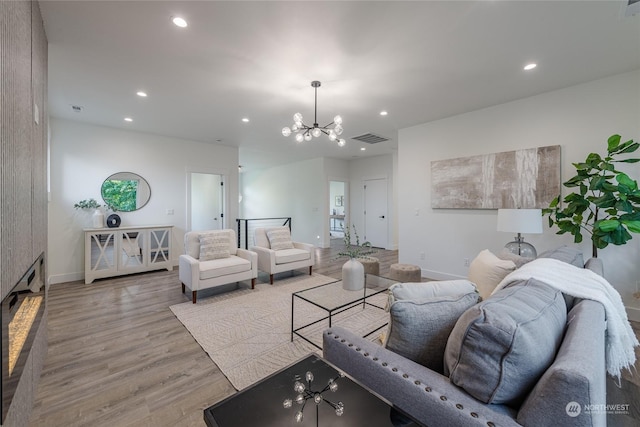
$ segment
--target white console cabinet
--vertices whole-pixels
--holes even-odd
[[[95,279],[162,269],[173,270],[173,265],[171,259],[172,226],[141,226],[137,227],[99,228],[84,229],[85,239],[85,284],[92,283]]]

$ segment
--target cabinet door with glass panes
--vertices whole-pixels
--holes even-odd
[[[161,269],[173,270],[171,245],[172,239],[172,226],[146,226],[144,227],[122,227],[110,229],[85,229],[85,283],[92,283],[94,279]]]

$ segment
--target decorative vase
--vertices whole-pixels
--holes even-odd
[[[121,223],[121,220],[120,216],[114,213],[114,214],[109,215],[107,219],[107,226],[110,228],[115,228],[119,227]]]
[[[364,268],[363,264],[355,259],[351,259],[345,263],[342,268],[342,279],[343,289],[353,291],[362,290],[365,284],[365,277]]]
[[[105,223],[105,219],[104,214],[100,209],[95,209],[93,215],[92,214],[93,227],[96,228],[103,228]]]

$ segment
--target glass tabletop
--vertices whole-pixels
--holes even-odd
[[[342,285],[342,281],[333,282],[293,293],[294,296],[317,305],[327,310],[332,311],[349,305],[369,297],[386,291],[389,287],[398,281],[370,274],[366,274],[365,279],[365,287],[360,290],[345,290]]]
[[[204,410],[205,423],[210,427],[277,426],[300,426],[366,427],[416,426],[406,416],[402,414],[388,402],[359,384],[348,376],[341,376],[336,368],[315,354],[311,354],[298,362],[286,367],[261,381]],[[295,381],[300,381],[310,393],[300,393],[311,397],[303,403],[296,403],[296,397],[299,393],[294,390]],[[334,380],[338,388],[333,393],[328,386],[330,380]],[[310,383],[305,380],[306,372],[312,372],[313,378]],[[315,392],[322,392],[318,404],[314,403]],[[297,412],[302,412],[302,422],[295,422]],[[341,415],[337,415],[336,408],[342,402]],[[291,400],[289,408],[284,404],[285,400]]]

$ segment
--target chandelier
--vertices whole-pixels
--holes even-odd
[[[336,115],[332,122],[322,127],[319,126],[317,122],[317,88],[321,86],[321,81],[312,81],[311,84],[315,91],[315,102],[314,121],[313,126],[309,126],[304,123],[302,115],[299,112],[293,115],[294,124],[290,127],[284,127],[282,130],[282,134],[286,137],[290,136],[292,133],[296,133],[295,138],[298,143],[305,141],[309,141],[314,137],[318,137],[323,133],[328,136],[331,141],[336,141],[339,147],[345,146],[346,142],[344,139],[338,138],[343,132],[342,123],[342,119],[340,115]]]

